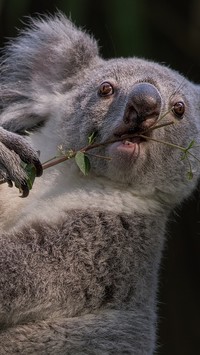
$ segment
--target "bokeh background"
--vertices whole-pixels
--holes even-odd
[[[27,21],[26,16],[48,13],[53,14],[59,9],[69,16],[77,25],[86,29],[98,39],[103,57],[136,56],[147,58],[166,64],[182,73],[196,83],[200,82],[200,0],[104,0],[98,1],[86,0],[0,0],[0,44],[2,48],[9,37],[14,37]],[[168,228],[168,241],[166,246],[160,273],[159,307],[159,325],[158,330],[159,342],[158,355],[195,355],[200,354],[200,197],[200,186],[195,192],[191,199],[178,208],[171,218]]]

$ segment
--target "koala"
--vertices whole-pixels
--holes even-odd
[[[104,60],[100,55],[97,43],[91,35],[73,25],[62,13],[37,19],[5,48],[1,63],[0,165],[1,182],[0,191],[0,355],[7,355],[52,355],[97,355],[120,354],[151,355],[156,349],[158,272],[166,237],[167,221],[172,210],[191,194],[197,184],[200,174],[200,165],[198,161],[200,138],[200,87],[166,66],[135,57]],[[91,167],[90,173],[85,177],[72,159],[51,167],[42,173],[42,163],[56,155],[57,147],[61,145],[64,150],[78,151],[88,145],[88,139],[94,132],[96,148],[87,152]],[[35,165],[37,177],[30,194],[26,174],[21,165],[21,161]],[[183,151],[177,147],[188,147],[195,142],[183,159]],[[20,198],[18,189],[10,188],[14,183],[20,187],[24,198]],[[193,174],[193,179],[188,179],[188,171]],[[29,132],[28,136],[22,137],[24,132]]]

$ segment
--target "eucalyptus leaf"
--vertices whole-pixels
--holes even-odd
[[[31,163],[27,164],[23,162],[21,162],[21,165],[24,170],[25,170],[27,177],[27,178],[26,182],[29,190],[31,190],[33,186],[34,181],[36,176],[36,169],[34,165],[34,164]]]
[[[181,161],[186,160],[184,159],[188,158],[188,151],[184,151],[182,154],[181,159]]]
[[[188,146],[187,149],[188,150],[192,148],[194,146],[195,142],[193,139]]]
[[[27,176],[26,181],[28,189],[29,190],[31,190],[33,186],[34,181],[36,176],[36,170],[35,166],[31,163],[28,164],[22,161],[21,162],[21,166],[24,170],[25,171]],[[18,188],[21,193],[23,193],[23,191],[19,183],[15,182],[15,187]]]
[[[93,144],[95,140],[96,136],[96,132],[94,132],[88,137],[88,141],[89,145]]]
[[[192,171],[188,171],[187,176],[188,180],[192,180],[193,178],[193,172]]]
[[[80,151],[78,151],[75,156],[75,161],[77,165],[81,171],[84,175],[88,175],[89,172],[91,167],[90,164],[89,158],[85,155],[86,154]]]
[[[34,165],[32,164],[28,164],[25,170],[27,174],[28,177],[27,182],[27,183],[29,190],[31,190],[34,182],[35,181],[36,173],[36,169]]]

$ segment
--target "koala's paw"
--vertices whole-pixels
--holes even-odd
[[[13,187],[13,182],[19,187],[22,192],[22,197],[28,196],[29,192],[29,188],[27,182],[27,176],[24,170],[21,165],[22,161],[28,164],[31,163],[35,166],[36,170],[36,176],[42,176],[42,166],[38,158],[37,154],[30,146],[25,139],[18,135],[14,133],[9,132],[0,127],[0,182],[7,182],[9,186]]]

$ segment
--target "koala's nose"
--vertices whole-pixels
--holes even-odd
[[[140,124],[142,122],[147,120],[156,121],[159,116],[161,108],[161,97],[156,87],[149,83],[137,83],[133,88],[129,96],[127,104],[125,110],[123,120],[125,124],[130,125],[130,128]]]

